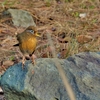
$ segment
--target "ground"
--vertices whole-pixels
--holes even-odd
[[[100,7],[99,9],[100,1],[98,0],[27,0],[0,0],[0,12],[2,12],[6,6],[8,8],[12,7],[29,11],[32,15],[34,19],[37,26],[38,32],[41,34],[42,38],[38,40],[38,45],[35,54],[37,58],[52,57],[52,49],[53,47],[49,45],[49,42],[47,36],[49,34],[51,34],[52,40],[53,41],[56,53],[56,56],[60,58],[66,58],[74,54],[76,54],[80,52],[92,51],[96,52],[100,51],[100,27],[99,29],[100,23]],[[21,57],[22,57],[21,53],[18,47],[14,47],[13,45],[17,42],[16,38],[16,34],[17,29],[19,29],[19,33],[21,32],[20,27],[16,29],[16,27],[12,26],[9,21],[9,18],[1,18],[0,16],[0,58],[1,66],[3,62],[4,67],[0,67],[0,71],[1,73],[6,70],[9,66],[13,64],[21,61]]]

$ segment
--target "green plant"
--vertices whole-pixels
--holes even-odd
[[[11,6],[15,4],[16,2],[16,0],[10,2],[9,0],[5,0],[5,1],[1,3],[1,4],[4,9],[5,5]]]

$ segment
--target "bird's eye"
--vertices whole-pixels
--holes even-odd
[[[29,30],[29,32],[33,34],[35,32],[33,30]]]

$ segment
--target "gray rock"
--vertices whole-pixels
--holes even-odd
[[[8,11],[7,9],[8,13],[10,13],[12,18],[13,24],[16,26],[26,27],[34,25],[32,26],[36,26],[36,25],[30,13],[24,10],[14,9],[8,9]]]
[[[59,75],[58,71],[55,65],[54,58],[41,58],[36,61],[37,64],[34,66],[29,62],[31,61],[26,61],[25,68],[23,69],[22,70],[21,63],[19,63],[9,68],[2,77],[0,82],[1,86],[4,91],[5,97],[8,100],[70,100],[67,94],[61,79]],[[65,71],[70,84],[71,84],[72,87],[76,97],[76,100],[100,100],[100,54],[91,52],[83,53],[77,54],[67,59],[62,59],[58,60]]]

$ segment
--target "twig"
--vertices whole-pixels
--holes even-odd
[[[65,74],[65,72],[61,66],[62,65],[58,62],[56,53],[54,45],[52,41],[50,33],[47,31],[47,36],[49,44],[52,46],[52,54],[55,59],[56,57],[55,62],[55,64],[58,70],[60,76],[62,80],[68,94],[70,98],[70,100],[76,100],[75,97],[75,95],[70,84],[69,83],[67,78]]]

